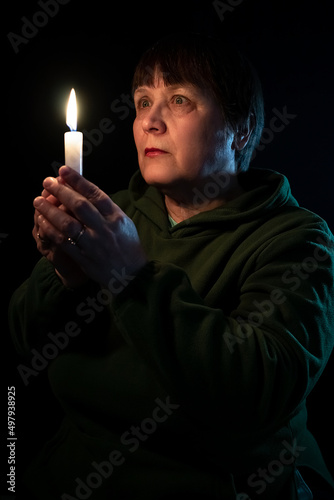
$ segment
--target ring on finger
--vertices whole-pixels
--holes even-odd
[[[68,241],[71,245],[75,245],[74,246],[78,244],[78,242],[84,233],[87,227],[83,226],[78,234],[76,238],[74,238],[68,237]]]

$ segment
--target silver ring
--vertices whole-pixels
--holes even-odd
[[[84,233],[87,227],[83,226],[78,235],[75,239],[68,237],[68,242],[72,245],[77,245],[79,240]]]

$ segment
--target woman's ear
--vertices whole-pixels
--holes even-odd
[[[240,151],[246,146],[250,138],[255,126],[255,118],[253,114],[252,113],[248,119],[247,123],[245,123],[240,127],[238,129],[234,136],[234,139],[232,143],[232,149]]]

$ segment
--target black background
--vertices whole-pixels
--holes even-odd
[[[15,385],[17,393],[17,453],[21,468],[32,440],[39,444],[47,435],[58,415],[55,408],[51,420],[47,407],[50,402],[43,375],[25,387],[16,370],[18,360],[12,347],[7,329],[6,312],[9,298],[14,289],[28,276],[39,257],[31,235],[33,211],[31,200],[40,193],[42,180],[47,176],[57,174],[54,165],[64,162],[63,135],[66,130],[65,111],[70,89],[75,88],[79,107],[78,130],[85,131],[86,142],[90,136],[86,133],[99,128],[102,119],[109,118],[115,127],[113,132],[94,135],[96,144],[85,146],[88,153],[84,158],[84,175],[108,193],[126,187],[129,177],[137,169],[136,152],[132,137],[133,110],[130,105],[116,100],[128,99],[134,67],[140,55],[152,42],[166,34],[177,31],[202,31],[227,38],[239,46],[253,62],[262,80],[266,107],[266,128],[275,110],[296,115],[282,131],[272,134],[272,139],[256,156],[251,165],[279,170],[289,178],[294,195],[302,206],[321,215],[334,231],[334,208],[333,195],[334,177],[332,155],[334,132],[333,90],[334,86],[333,55],[334,36],[330,1],[287,1],[249,0],[220,2],[231,6],[228,11],[218,13],[214,2],[201,0],[160,2],[112,2],[71,0],[65,5],[58,5],[59,10],[53,17],[37,16],[43,10],[38,1],[5,3],[2,8],[3,26],[2,121],[1,204],[0,242],[2,297],[2,330],[4,337],[1,364],[4,372],[0,397],[3,404],[0,434],[2,438],[1,447],[5,449],[6,427],[5,415],[7,386]],[[334,470],[332,425],[334,413],[327,404],[333,391],[334,373],[332,360],[310,399],[310,426],[317,438],[330,467]],[[41,24],[26,43],[19,43],[16,53],[8,37],[9,32],[21,36],[25,18]],[[1,493],[6,491],[5,479],[1,481]]]

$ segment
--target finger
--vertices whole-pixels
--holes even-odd
[[[47,219],[41,214],[38,219],[40,240],[43,243],[48,243],[49,246],[56,245],[56,246],[60,245],[69,239],[60,231]]]
[[[37,217],[37,223],[47,238],[51,239],[55,244],[59,244],[66,240],[70,237],[74,238],[82,230],[82,224],[65,211],[60,209],[42,197],[37,197],[34,201],[34,205],[40,214]]]
[[[61,202],[54,196],[51,194],[50,194],[48,190],[44,189],[41,194],[41,196],[48,200],[48,201],[56,206],[60,206]]]
[[[61,204],[58,199],[51,194],[47,189],[43,189],[41,196],[42,196],[55,205],[58,206]],[[56,179],[59,183],[64,184],[65,184],[65,182],[59,175]]]
[[[41,196],[45,197],[43,198],[49,198],[47,197],[51,196],[49,192],[45,189],[44,188],[41,194]]]
[[[39,228],[36,224],[36,222],[32,230],[33,239],[34,238],[36,242],[38,242],[38,238],[39,239],[37,235],[39,234]]]
[[[60,177],[70,186],[76,191],[82,195],[90,201],[99,211],[103,215],[110,215],[112,212],[115,205],[111,200],[109,196],[100,189],[97,186],[86,179],[68,166],[64,166],[59,169]]]
[[[38,231],[38,224],[37,219],[40,214],[40,212],[36,209],[35,208],[34,217],[34,223]]]
[[[43,230],[40,226],[36,220],[36,223],[33,228],[32,233],[33,237],[35,240],[37,245],[37,249],[45,256],[45,252],[49,250],[51,246],[51,242],[46,236],[43,231]]]
[[[45,179],[44,184],[45,188],[51,193],[66,207],[67,211],[74,215],[75,218],[80,221],[83,225],[96,228],[101,227],[103,220],[103,216],[95,206],[85,197],[71,188],[70,186],[60,184],[53,178],[50,177]]]
[[[40,227],[39,220],[40,216],[41,218],[41,213],[36,209],[35,208],[34,217],[34,226],[32,232],[33,236],[37,242],[38,240],[42,241],[45,240],[46,242],[46,238],[44,238],[43,231]]]

